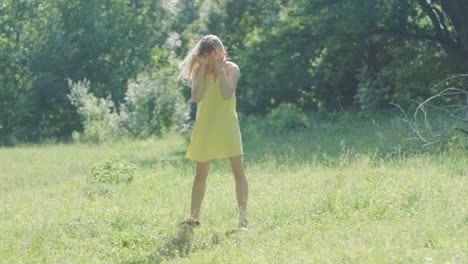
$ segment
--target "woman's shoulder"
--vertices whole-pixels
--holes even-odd
[[[229,61],[226,61],[225,66],[226,64],[226,69],[230,72],[238,72],[240,71],[238,65],[233,62]]]
[[[226,61],[226,66],[230,67],[239,68],[238,65],[231,61]]]

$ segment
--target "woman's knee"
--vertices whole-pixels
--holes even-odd
[[[231,167],[232,171],[233,174],[236,179],[241,179],[245,178],[245,175],[242,161],[241,156],[237,156],[237,157],[230,158]]]
[[[198,181],[206,181],[207,176],[208,176],[210,164],[210,162],[197,162],[195,176],[195,180]]]
[[[197,182],[201,183],[205,183],[208,175],[207,173],[197,173],[199,172],[195,173],[194,181],[195,180]]]

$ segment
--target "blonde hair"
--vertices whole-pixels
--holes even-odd
[[[184,84],[191,87],[192,83],[194,70],[200,65],[195,61],[194,57],[205,53],[209,54],[213,51],[220,52],[225,52],[224,46],[218,36],[212,35],[204,35],[186,56],[183,61],[179,64],[179,68],[180,72],[178,78],[178,79],[183,81]]]

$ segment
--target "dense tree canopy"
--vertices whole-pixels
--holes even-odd
[[[264,114],[282,102],[291,102],[304,109],[315,110],[356,106],[366,110],[384,107],[390,99],[405,104],[411,99],[428,96],[437,92],[431,85],[451,75],[468,72],[468,3],[463,0],[289,0],[174,0],[170,1],[128,0],[93,1],[89,0],[6,0],[0,3],[0,143],[36,140],[53,137],[64,138],[70,137],[72,131],[82,129],[79,116],[67,97],[70,90],[66,79],[77,81],[85,78],[91,82],[91,91],[98,97],[109,97],[118,108],[124,101],[129,81],[146,72],[164,72],[175,76],[177,60],[181,59],[201,35],[209,33],[219,35],[228,49],[229,57],[241,68],[241,77],[237,93],[240,112]],[[188,99],[189,89],[180,87]]]

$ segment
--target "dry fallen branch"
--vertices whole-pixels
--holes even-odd
[[[445,143],[456,138],[460,135],[464,136],[468,136],[468,89],[461,89],[453,87],[449,87],[444,89],[438,93],[424,100],[419,101],[417,106],[410,118],[401,106],[395,103],[390,103],[398,108],[403,115],[402,121],[408,125],[411,133],[411,139],[417,138],[421,142],[421,146],[424,147]],[[445,85],[450,81],[457,80],[463,81],[468,77],[468,73],[448,78],[436,84],[435,89],[440,89],[441,86]]]

